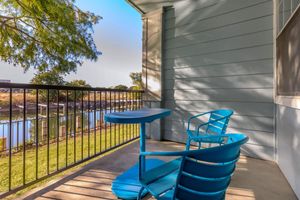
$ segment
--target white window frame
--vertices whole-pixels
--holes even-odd
[[[274,0],[274,9],[273,7],[274,15],[274,36],[275,34],[274,41],[274,51],[273,53],[275,58],[274,61],[274,90],[275,88],[274,95],[275,103],[279,105],[300,109],[300,96],[288,96],[278,95],[277,92],[277,69],[276,62],[277,64],[276,47],[276,41],[277,39],[289,23],[291,19],[295,14],[295,13],[299,8],[300,10],[300,5],[299,3],[291,13],[289,17],[286,21],[283,27],[282,26],[280,31],[279,28],[279,4],[283,3],[283,1],[288,1],[286,0]],[[293,9],[293,5],[291,2],[291,6]],[[289,1],[293,2],[293,0]]]

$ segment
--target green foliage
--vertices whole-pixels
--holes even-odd
[[[65,84],[68,86],[81,87],[92,87],[84,80],[74,80]],[[82,97],[84,97],[88,95],[88,92],[84,91],[83,93],[80,91],[76,91],[76,101],[80,101]],[[75,91],[70,91],[68,96],[69,100],[73,101],[75,97]]]
[[[56,73],[52,71],[41,73],[35,75],[35,76],[31,81],[31,83],[35,84],[50,85],[62,85],[80,87],[92,87],[84,80],[74,80],[69,82],[65,82],[63,77],[59,74]],[[39,101],[45,103],[47,100],[47,90],[39,90]],[[55,90],[49,90],[49,98],[50,102],[56,102],[57,100],[57,91]],[[73,101],[75,96],[75,92],[70,90],[68,95],[69,101]],[[60,91],[60,100],[65,100],[67,95],[66,91]],[[81,91],[77,91],[76,94],[76,99],[77,101],[81,99],[82,95],[86,96],[85,92],[83,95]],[[36,92],[37,91],[33,90],[32,92],[35,96]]]
[[[132,86],[128,89],[133,90],[140,90],[142,89],[138,86]]]
[[[31,81],[31,83],[35,84],[48,85],[64,85],[65,83],[64,79],[60,74],[53,71],[49,71],[45,72],[36,74],[34,78]]]
[[[129,88],[125,85],[120,84],[120,85],[115,86],[114,89],[125,90],[126,90]]]
[[[68,86],[81,87],[92,87],[84,80],[75,80],[71,81],[65,84]]]
[[[132,72],[131,74],[130,72],[130,77],[132,81],[132,83],[135,87],[136,85],[135,89],[139,90],[143,88],[142,85],[142,73],[140,72]]]
[[[23,67],[25,71],[32,67],[40,73],[47,73],[49,72],[64,75],[76,71],[77,66],[82,64],[84,59],[96,60],[100,53],[97,49],[92,36],[93,31],[92,26],[98,22],[100,17],[90,12],[86,12],[81,10],[74,4],[74,0],[0,0],[0,22],[1,26],[0,31],[0,56],[2,60]]]
[[[32,84],[49,85],[64,85],[65,83],[64,79],[60,74],[53,71],[46,71],[48,72],[40,73],[36,74],[34,78],[31,81]],[[39,90],[39,98],[41,102],[46,102],[47,100],[47,95],[48,95],[46,90]],[[53,102],[57,100],[57,91],[53,90],[49,90],[49,98],[50,102]],[[36,95],[36,91],[34,90],[33,89],[32,94]]]

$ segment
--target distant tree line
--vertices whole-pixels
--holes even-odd
[[[116,89],[120,89],[125,90],[129,89],[134,90],[142,90],[143,86],[142,88],[142,73],[140,72],[132,72],[131,74],[130,72],[130,77],[132,82],[132,86],[128,87],[128,86],[122,84],[115,86],[114,86],[110,88]]]

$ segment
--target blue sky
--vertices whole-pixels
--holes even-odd
[[[103,18],[94,28],[94,39],[97,47],[102,53],[97,62],[85,61],[83,65],[79,67],[76,74],[71,74],[67,76],[66,80],[83,79],[93,86],[102,87],[106,87],[120,84],[131,85],[131,81],[129,77],[129,72],[134,72],[141,71],[142,59],[142,23],[140,14],[136,11],[124,0],[77,0],[76,3],[81,9],[93,12],[103,17]],[[0,79],[9,79],[13,82],[22,83],[28,83],[33,76],[34,72],[33,69],[24,74],[22,68],[13,66],[6,63],[0,62],[1,73],[0,74]]]

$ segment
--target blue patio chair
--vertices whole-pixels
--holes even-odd
[[[187,151],[190,147],[192,141],[197,142],[199,145],[199,150],[201,147],[201,143],[220,143],[219,139],[215,137],[210,137],[212,136],[225,134],[231,115],[232,117],[233,111],[231,110],[222,109],[220,110],[215,110],[196,115],[189,118],[188,121],[187,134],[188,136],[186,144]],[[205,115],[209,115],[208,121],[204,123],[199,124],[194,131],[191,128],[191,123],[193,120]]]
[[[219,146],[209,148],[194,150],[189,150],[178,152],[144,152],[139,156],[180,156],[180,158],[169,162],[148,171],[139,174],[139,179],[143,187],[142,188],[139,193],[138,199],[140,199],[145,189],[157,199],[162,200],[178,199],[183,200],[196,200],[203,199],[208,200],[224,199],[226,191],[228,187],[237,162],[240,154],[240,146],[247,142],[248,137],[243,134],[228,134],[221,136],[213,136],[216,137],[222,137],[223,143]]]

